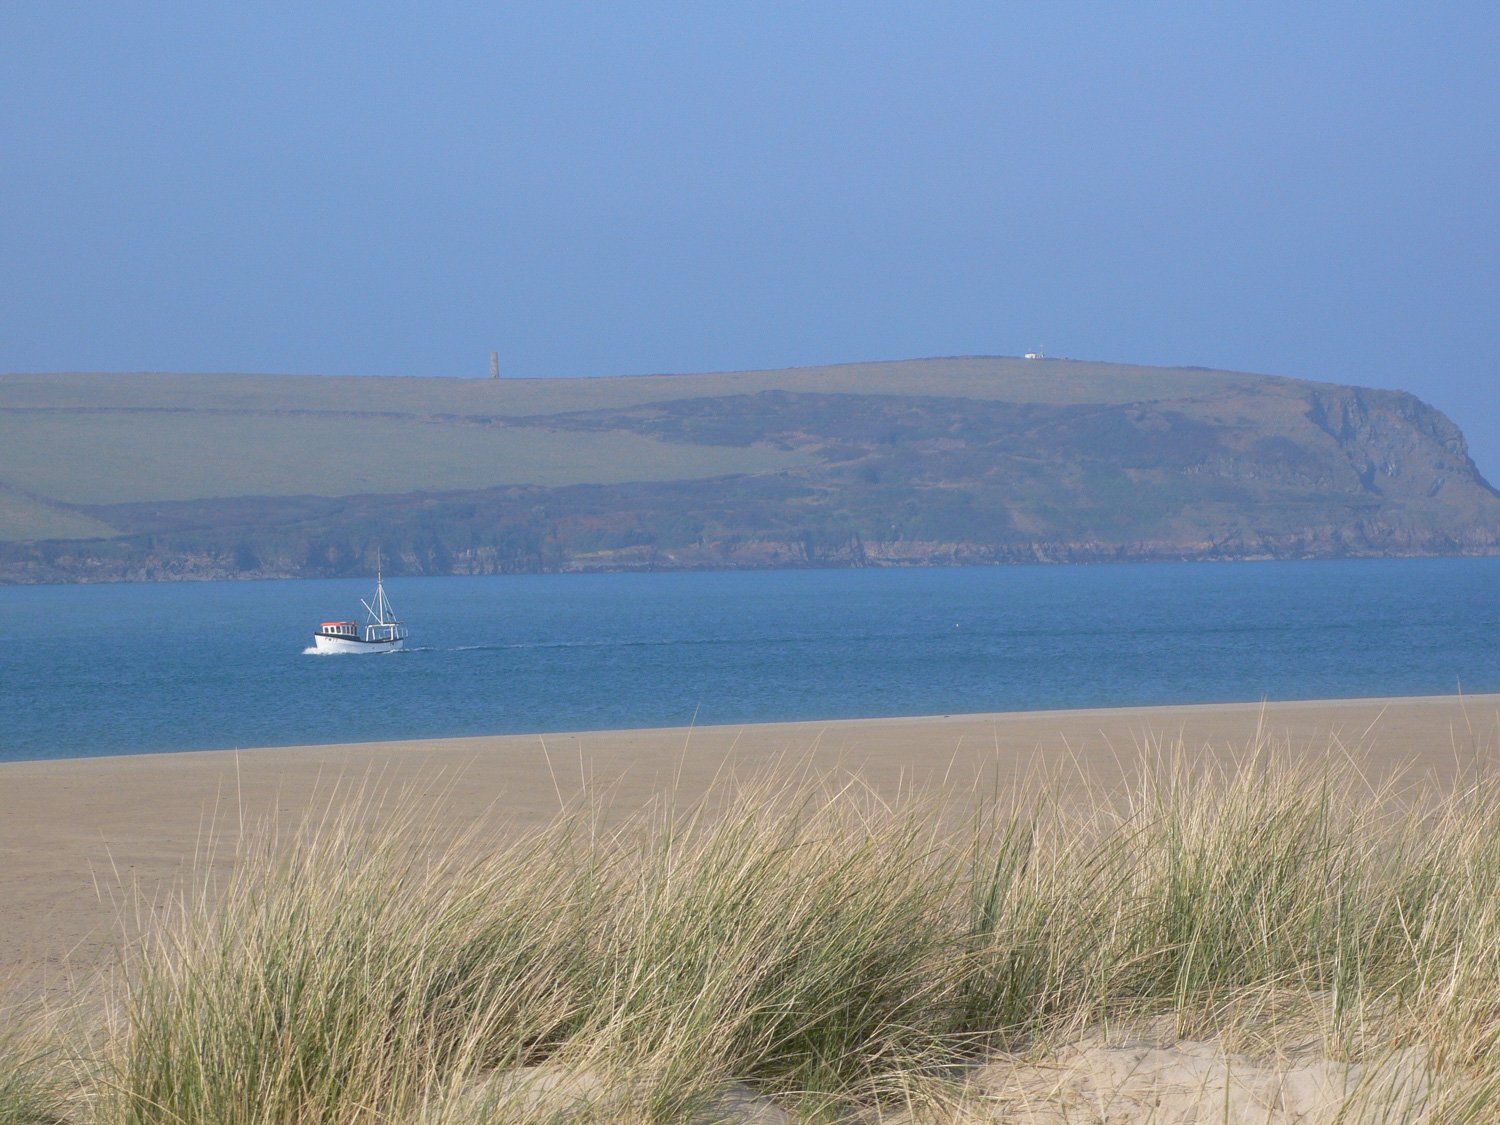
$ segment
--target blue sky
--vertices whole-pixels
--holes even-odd
[[[160,370],[485,375],[491,348],[511,375],[578,375],[741,368],[946,354],[1046,352],[1083,358],[1210,365],[1408,389],[1441,406],[1466,429],[1482,469],[1500,484],[1500,13],[1494,5],[820,4],[355,5],[47,3],[0,10],[0,370]]]

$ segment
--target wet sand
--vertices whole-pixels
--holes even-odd
[[[66,972],[86,967],[106,948],[118,902],[135,886],[148,898],[192,870],[195,852],[213,830],[227,836],[270,815],[295,823],[314,799],[369,777],[380,787],[410,785],[410,793],[457,829],[491,813],[520,829],[546,822],[582,785],[613,786],[615,808],[637,808],[674,781],[691,796],[727,767],[748,772],[782,759],[819,768],[854,768],[880,789],[950,780],[965,782],[987,773],[1003,781],[1030,770],[1080,767],[1101,782],[1116,778],[1157,741],[1210,747],[1227,755],[1251,742],[1259,729],[1299,750],[1362,749],[1373,768],[1452,778],[1480,756],[1500,752],[1500,695],[1474,696],[1039,712],[443,739],[0,763],[0,986],[56,986]]]

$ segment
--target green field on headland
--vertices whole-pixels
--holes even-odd
[[[1408,394],[1239,373],[1048,360],[971,357],[738,373],[518,380],[226,375],[0,375],[0,580],[13,582],[202,577],[325,576],[368,572],[379,548],[394,572],[443,574],[533,571],[1481,553],[1500,551],[1500,499],[1470,461],[1461,431],[1439,411]]]
[[[1500,906],[1500,783],[1473,762],[1442,785],[1381,777],[1335,745],[1308,758],[1262,742],[1233,755],[1160,751],[1107,791],[1071,774],[1005,791],[944,788],[884,797],[857,777],[781,767],[627,815],[612,810],[609,791],[590,792],[537,832],[445,828],[420,789],[325,794],[301,822],[223,835],[235,859],[222,879],[198,875],[163,902],[124,903],[116,955],[46,1010],[12,1009],[0,1045],[0,1122],[123,1125],[584,1122],[1240,1122],[1410,1125],[1493,1121],[1500,1087]]]

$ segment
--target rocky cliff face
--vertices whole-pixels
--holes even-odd
[[[1494,492],[1480,476],[1468,453],[1467,444],[1459,428],[1440,412],[1407,393],[1350,388],[1341,392],[1311,391],[1308,418],[1336,442],[1365,489],[1382,496],[1435,497],[1453,480]]]

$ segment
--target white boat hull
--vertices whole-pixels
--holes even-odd
[[[353,654],[393,652],[402,648],[405,639],[367,641],[349,637],[327,635],[314,633],[315,651],[320,654]]]

